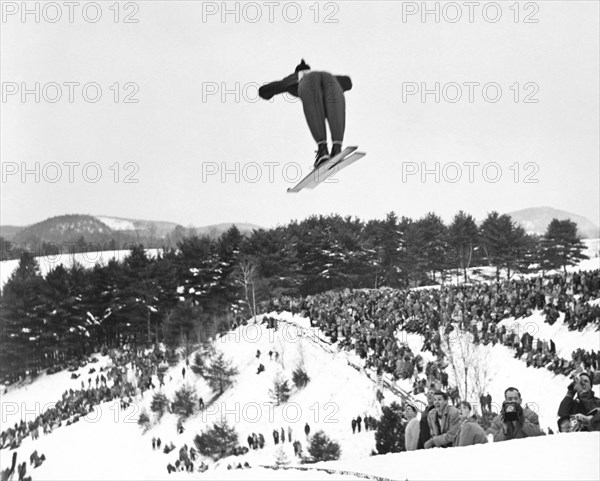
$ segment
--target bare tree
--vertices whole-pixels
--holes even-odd
[[[472,399],[478,400],[481,395],[487,390],[492,378],[490,371],[487,364],[486,353],[484,347],[475,343],[474,336],[469,332],[460,330],[457,326],[452,332],[443,336],[442,349],[447,358],[452,370],[460,395],[463,400]]]
[[[237,269],[236,276],[236,280],[244,287],[245,299],[246,303],[255,322],[256,322],[256,311],[255,288],[254,277],[256,269],[256,264],[246,259],[241,261]],[[252,298],[252,303],[250,300],[250,294]]]

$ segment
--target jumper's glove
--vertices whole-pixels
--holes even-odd
[[[260,97],[265,100],[270,100],[274,95],[270,90],[270,89],[265,86],[261,86],[258,91],[259,97]]]

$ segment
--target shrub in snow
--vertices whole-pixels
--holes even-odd
[[[205,366],[204,360],[202,355],[198,352],[197,352],[194,357],[193,363],[191,366],[192,371],[196,374],[203,377],[204,376]]]
[[[268,391],[272,399],[279,405],[288,401],[290,394],[291,389],[288,384],[288,380],[285,379],[281,373],[277,373],[274,379],[274,383],[273,388]]]
[[[198,399],[194,391],[190,386],[184,386],[176,392],[175,397],[174,404],[173,408],[175,413],[179,414],[181,417],[186,418],[193,414],[194,410],[198,403]]]
[[[309,376],[306,372],[302,367],[298,367],[297,369],[293,371],[292,379],[294,383],[294,384],[298,389],[302,388],[306,386],[310,380]]]
[[[169,401],[165,394],[161,393],[156,393],[153,397],[152,402],[150,408],[152,412],[158,413],[159,419],[166,412],[168,411]]]
[[[395,402],[392,402],[389,407],[382,407],[383,414],[377,425],[377,429],[375,434],[376,448],[379,454],[391,453],[405,451],[405,425],[402,421],[402,407]]]
[[[277,466],[284,466],[290,464],[290,461],[285,452],[283,446],[277,450],[276,456],[276,460],[275,462]]]
[[[138,419],[138,425],[144,428],[144,432],[145,432],[149,429],[150,425],[150,419],[148,415],[144,409],[140,414],[139,418]]]
[[[200,454],[210,457],[215,461],[232,453],[238,442],[238,436],[234,428],[228,425],[226,421],[222,421],[212,426],[211,428],[194,438],[194,442]]]
[[[341,449],[338,443],[332,440],[322,431],[317,431],[310,440],[308,451],[311,457],[310,461],[314,462],[336,460],[341,456]]]
[[[176,351],[172,349],[168,349],[166,352],[165,356],[166,360],[170,366],[174,366],[178,364],[179,360],[179,357]]]

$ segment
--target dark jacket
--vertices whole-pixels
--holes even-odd
[[[569,390],[559,406],[558,413],[558,417],[568,416],[580,413],[586,415],[593,415],[590,426],[584,426],[583,430],[600,431],[600,399],[596,397],[593,391],[580,395],[579,394],[575,400],[575,393]]]
[[[270,99],[275,95],[287,92],[296,97],[298,97],[298,85],[299,81],[297,72],[290,75],[279,81],[271,82],[260,87],[258,91],[260,97],[266,100]],[[352,84],[350,77],[344,76],[334,76],[340,84],[343,90],[346,91],[351,90]]]
[[[435,409],[433,405],[426,407],[422,414],[419,424],[419,436],[417,445],[417,449],[424,449],[425,442],[431,438],[431,434],[428,422],[428,413],[433,409]]]

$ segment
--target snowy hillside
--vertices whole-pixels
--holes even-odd
[[[61,265],[68,269],[75,263],[82,265],[85,268],[92,268],[95,264],[105,265],[111,260],[123,261],[129,254],[131,250],[116,250],[112,251],[87,252],[72,254],[59,254],[51,256],[39,256],[35,258],[39,264],[42,276],[46,275],[53,269],[59,265]],[[19,264],[19,259],[17,259],[0,262],[0,290],[10,277],[14,270],[16,270]],[[150,257],[154,257],[163,249],[147,249],[146,254]]]
[[[175,415],[167,414],[144,435],[136,422],[142,408],[148,412],[152,393],[137,398],[129,409],[122,411],[116,402],[103,403],[91,414],[71,426],[64,426],[34,441],[28,436],[17,450],[19,462],[28,459],[33,449],[45,454],[47,461],[33,472],[33,480],[165,479],[359,479],[345,472],[362,473],[392,479],[598,479],[600,462],[599,433],[563,435],[455,449],[423,451],[371,457],[375,444],[373,431],[352,434],[350,422],[357,414],[379,416],[380,407],[375,398],[376,384],[357,365],[356,354],[339,351],[321,338],[321,333],[311,328],[309,320],[282,313],[278,330],[268,329],[265,324],[242,326],[214,342],[216,349],[224,352],[239,370],[233,386],[204,411],[189,418],[184,424],[185,432],[177,435]],[[489,390],[495,403],[508,385],[520,387],[525,402],[539,413],[542,428],[555,427],[556,411],[569,380],[543,369],[534,369],[515,359],[507,347],[482,346],[494,377]],[[205,428],[223,417],[235,426],[241,446],[251,432],[264,433],[266,448],[221,460],[205,473],[173,473],[167,478],[166,465],[175,461],[179,448],[185,444],[193,447],[193,438]],[[79,369],[80,379],[70,379],[70,373],[44,374],[31,384],[12,387],[2,397],[2,429],[22,419],[30,420],[59,398],[65,389],[79,389],[81,380],[87,381],[90,365]],[[309,471],[262,469],[274,464],[281,445],[293,467],[295,459],[291,443],[275,446],[271,434],[273,429],[292,428],[293,438],[301,441],[306,450],[305,423],[309,423],[312,434],[320,428],[341,445],[342,455],[339,461],[299,466]],[[311,380],[303,390],[293,389],[291,398],[285,406],[274,407],[269,394],[275,374],[282,373],[290,380],[292,372],[302,362]],[[205,381],[188,370],[184,380],[181,372],[186,363],[182,362],[167,372],[164,391],[170,398],[184,384],[192,385],[200,396],[207,402],[213,395]],[[578,341],[589,343],[590,333],[566,333],[559,320],[553,327],[558,350],[569,351]],[[169,454],[152,450],[151,437],[160,437],[164,443],[173,442],[177,449]],[[415,350],[421,350],[420,336],[398,333]],[[10,461],[9,450],[1,450],[0,466],[3,470]],[[227,465],[247,462],[253,469],[227,470]],[[384,389],[384,404],[398,399],[390,390]],[[524,452],[544,453],[544,462],[536,461]],[[111,360],[98,355],[100,360],[92,367],[106,366]],[[406,390],[411,388],[409,381],[400,381],[396,387]],[[279,359],[268,357],[269,350],[279,353]],[[266,370],[257,375],[257,367],[261,362]],[[585,463],[571,463],[569,459],[586,459]]]

